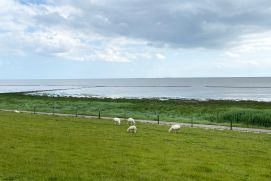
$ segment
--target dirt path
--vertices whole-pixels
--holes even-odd
[[[232,127],[233,132],[234,131],[247,132],[258,133],[262,133],[271,134],[271,130],[266,129],[248,128],[236,127]],[[228,130],[230,130],[230,127],[228,126],[213,125],[201,124],[193,124],[193,127],[208,129]],[[51,115],[69,117],[76,117],[76,115],[75,114],[71,114],[53,113],[40,112],[36,112],[35,114],[44,115]],[[179,124],[183,126],[192,127],[192,125],[188,123],[171,122],[163,121],[159,121],[160,126],[161,125],[166,125]],[[137,122],[152,124],[157,124],[158,122],[153,120],[148,120],[136,119]],[[97,116],[79,115],[77,115],[77,117],[84,118],[97,118]],[[0,111],[7,112],[14,112],[15,110],[4,109],[0,109]],[[101,117],[101,119],[111,120],[114,118],[110,117]],[[23,113],[33,114],[33,112],[31,111],[19,111]]]

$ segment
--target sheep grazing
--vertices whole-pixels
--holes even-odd
[[[20,113],[21,112],[17,110],[13,111],[16,113]]]
[[[137,129],[136,126],[130,126],[127,130],[128,133],[132,132],[130,133],[136,133]]]
[[[180,130],[181,126],[178,124],[174,124],[176,125],[172,125],[168,131],[169,133],[172,132],[176,133]]]
[[[113,123],[114,121],[116,125],[120,125],[121,121],[120,118],[114,118],[113,121]]]
[[[130,123],[131,125],[135,125],[135,120],[132,118],[128,118],[127,121],[127,123]]]

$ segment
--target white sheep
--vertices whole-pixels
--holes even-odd
[[[113,123],[114,121],[116,125],[120,125],[121,123],[121,122],[120,118],[114,118],[113,121]]]
[[[127,130],[128,133],[133,132],[131,133],[136,133],[137,129],[136,126],[130,126]]]
[[[176,133],[180,130],[181,126],[178,124],[173,124],[175,125],[172,125],[168,131],[169,133],[172,132]]]
[[[20,113],[21,112],[17,110],[13,111],[16,113]]]
[[[128,118],[127,121],[127,123],[130,123],[131,125],[135,125],[135,120],[132,118]]]

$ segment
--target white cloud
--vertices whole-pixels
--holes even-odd
[[[224,60],[223,66],[224,64],[225,66],[223,67],[241,67],[245,68],[251,66],[259,67],[260,66],[264,67],[265,66],[271,66],[271,31],[266,31],[268,32],[261,33],[257,33],[249,34],[242,36],[241,36],[240,40],[233,43],[231,48],[230,48],[225,51],[225,55],[229,58],[231,59],[228,60]]]
[[[168,1],[158,0],[145,1],[141,0],[122,1],[116,0],[61,0],[57,1],[49,0],[42,4],[23,4],[15,0],[0,0],[0,52],[10,52],[21,55],[33,53],[80,61],[100,61],[127,62],[144,59],[168,59],[167,50],[172,49],[176,52],[187,49],[192,49],[196,52],[210,50],[217,50],[223,52],[225,57],[249,62],[254,61],[247,57],[271,50],[271,38],[270,25],[271,14],[270,10],[271,2],[267,0],[249,0],[244,6],[241,1],[231,0],[225,2],[204,0],[200,1],[193,1],[185,0],[181,3],[177,0]]]
[[[247,53],[263,51],[270,51],[271,49],[271,31],[265,31],[267,32],[258,33],[254,33],[241,36],[240,41],[239,41],[234,44],[233,45],[233,51],[241,53]]]
[[[31,4],[25,5],[15,1],[1,1],[0,4],[0,52],[10,52],[18,54],[22,54],[35,53],[47,56],[53,56],[66,59],[81,61],[90,61],[97,60],[101,61],[128,62],[144,56],[145,53],[135,47],[147,46],[145,41],[128,38],[120,36],[110,37],[94,32],[91,28],[86,30],[69,25],[81,20],[75,19],[82,16],[83,12],[79,9],[68,5],[58,6],[39,4]],[[102,21],[108,21],[107,18],[97,15]],[[55,19],[59,19],[59,24],[53,22]],[[93,5],[99,2],[93,1]],[[62,20],[58,18],[63,18]]]
[[[237,58],[241,56],[237,53],[232,52],[228,51],[226,51],[225,54],[227,56],[230,58]]]
[[[163,55],[159,53],[157,53],[156,56],[158,59],[164,59],[167,58]]]

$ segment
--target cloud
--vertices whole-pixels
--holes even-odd
[[[164,59],[167,58],[163,55],[159,53],[156,54],[157,59]]]
[[[91,29],[106,35],[117,36],[123,36],[131,38],[142,39],[149,41],[151,45],[164,46],[169,45],[173,47],[190,48],[223,48],[228,47],[231,43],[245,34],[257,32],[263,32],[270,29],[271,21],[271,10],[270,12],[271,2],[268,0],[248,0],[245,4],[241,1],[232,0],[226,1],[213,1],[207,0],[195,1],[185,0],[181,1],[177,0],[168,1],[160,0],[130,0],[132,1],[116,0],[98,1],[86,1],[80,0],[75,2],[69,1],[61,1],[76,7],[84,12],[84,16],[80,20],[79,26]]]
[[[98,60],[127,62],[139,59],[166,59],[165,55],[161,54],[161,49],[192,49],[223,50],[228,57],[237,58],[243,52],[253,50],[257,51],[270,49],[270,41],[265,38],[270,36],[269,30],[271,26],[271,0],[247,0],[246,3],[240,0],[217,1],[213,0],[198,0],[194,1],[186,0],[181,1],[177,0],[166,1],[162,0],[76,0],[65,0],[19,1],[13,0],[5,1],[1,0],[0,5],[0,45],[1,53],[5,50],[17,52],[34,53],[81,61],[90,60]]]
[[[237,42],[235,47],[234,45],[232,49],[237,52],[242,53],[266,51],[270,51],[271,49],[271,31],[265,31],[267,32],[257,33],[253,33],[241,36],[240,40]]]

